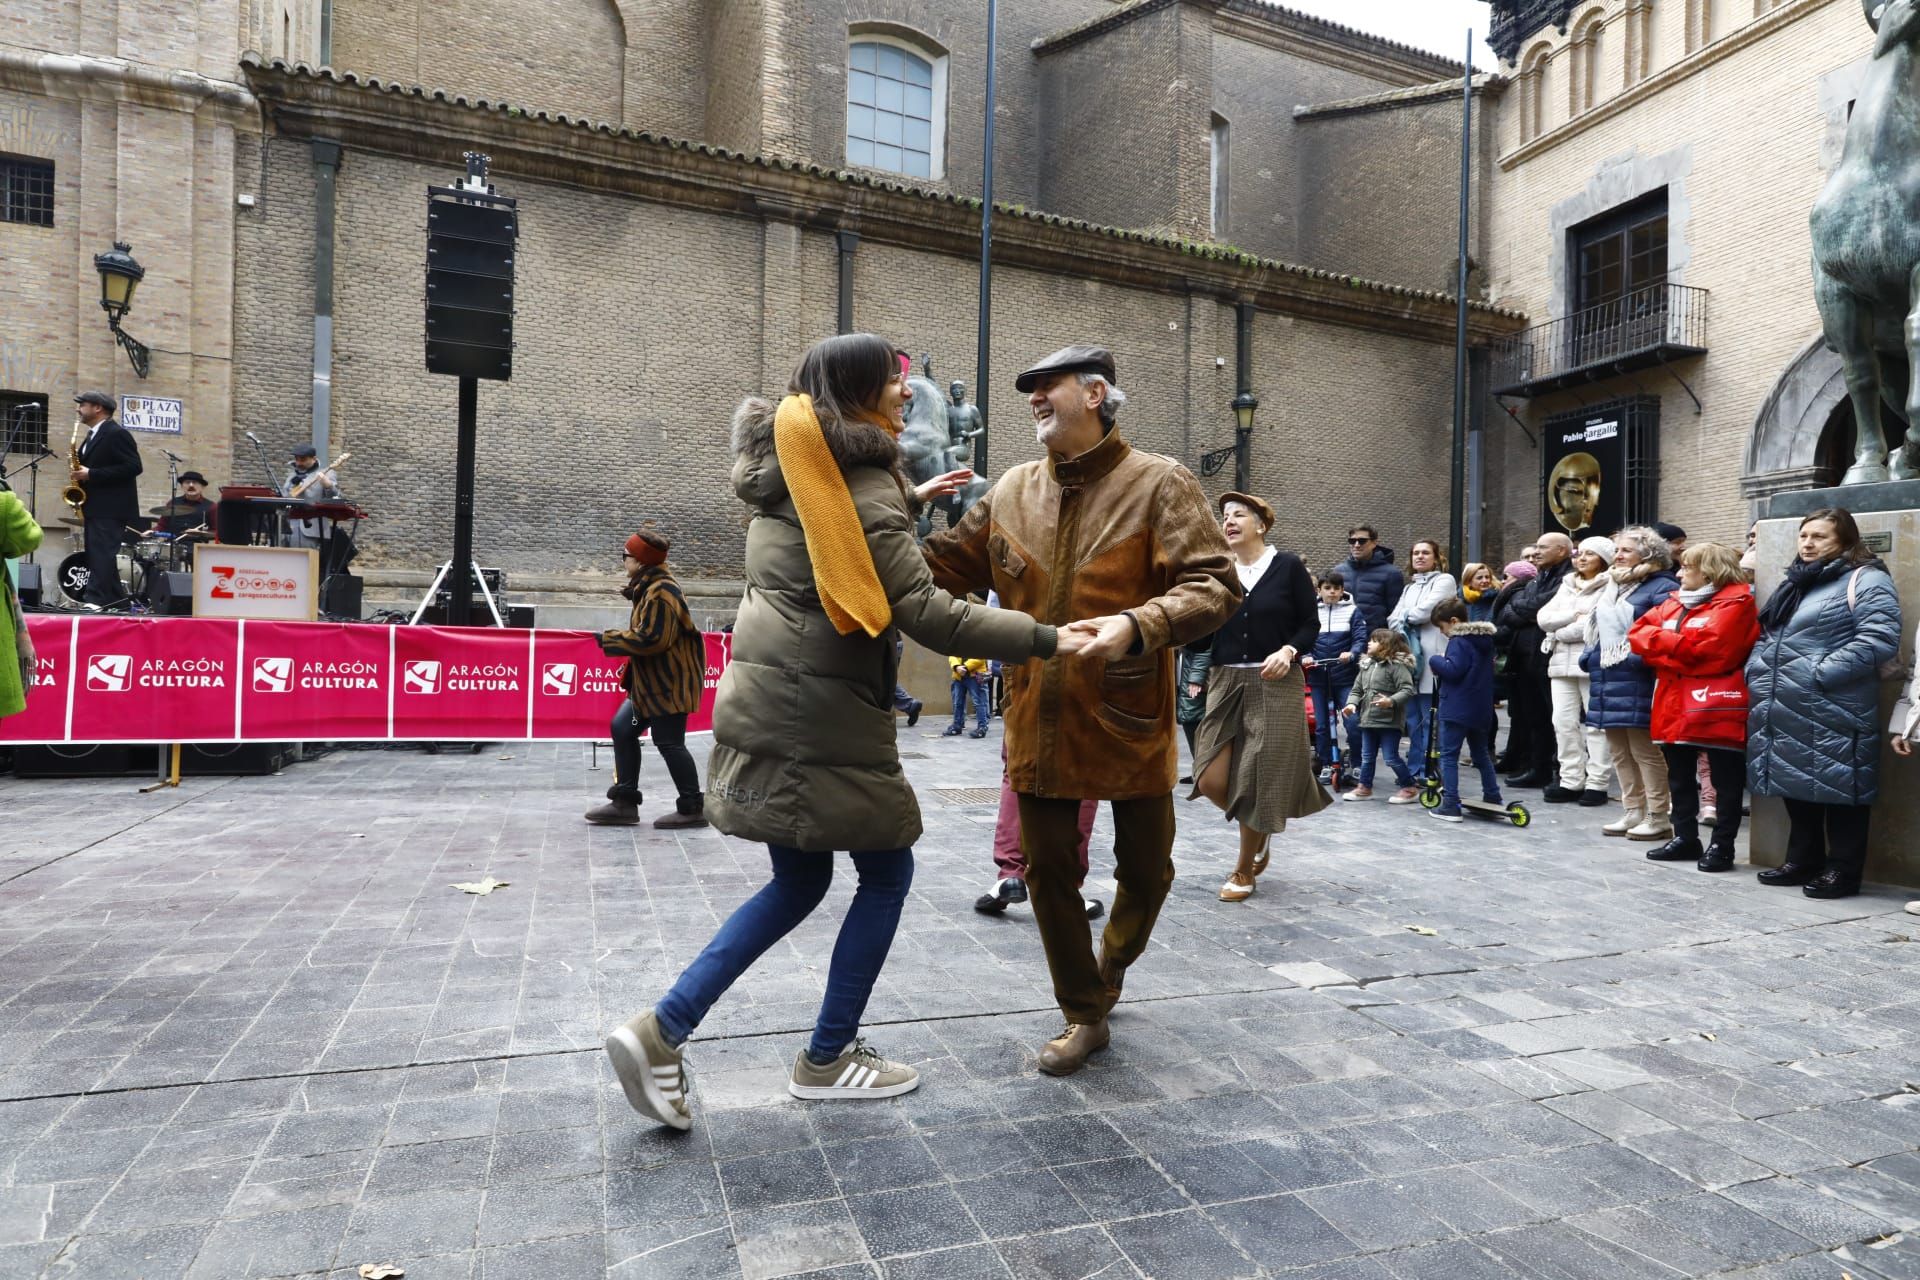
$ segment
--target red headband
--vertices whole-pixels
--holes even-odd
[[[656,565],[664,563],[667,557],[667,549],[652,542],[636,532],[625,541],[625,554],[646,565]]]

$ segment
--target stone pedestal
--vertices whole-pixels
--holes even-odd
[[[1796,538],[1801,516],[1818,509],[1833,507],[1848,509],[1891,573],[1902,604],[1903,628],[1900,658],[1909,668],[1914,659],[1916,622],[1920,622],[1920,481],[1898,481],[1882,484],[1783,493],[1771,497],[1759,525],[1757,593],[1763,602],[1783,580],[1785,568],[1797,555]],[[1882,733],[1880,798],[1872,815],[1867,880],[1906,886],[1920,886],[1920,756],[1901,758],[1885,747],[1887,735]],[[1755,797],[1749,833],[1752,862],[1762,866],[1778,866],[1784,859],[1788,825],[1784,806],[1777,798]],[[1892,679],[1882,684],[1879,726],[1884,731],[1904,683]]]

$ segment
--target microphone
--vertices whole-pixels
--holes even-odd
[[[183,463],[187,460],[169,450],[161,449],[165,456],[175,463]]]

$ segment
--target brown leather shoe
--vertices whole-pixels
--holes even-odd
[[[1054,1076],[1072,1075],[1082,1068],[1091,1054],[1106,1047],[1110,1038],[1107,1020],[1103,1018],[1093,1025],[1068,1023],[1063,1033],[1046,1044],[1038,1054],[1038,1067],[1041,1072]]]

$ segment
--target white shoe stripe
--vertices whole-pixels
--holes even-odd
[[[848,1083],[856,1080],[859,1073],[863,1069],[856,1063],[850,1063],[831,1087],[857,1087],[857,1082],[853,1084]]]

